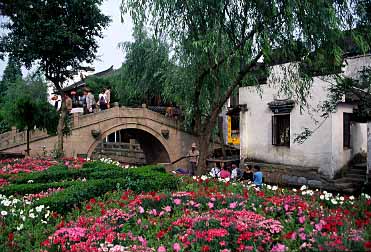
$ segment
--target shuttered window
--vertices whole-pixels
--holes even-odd
[[[282,115],[273,115],[272,118],[272,144],[276,146],[285,146],[289,147],[290,145],[290,114],[284,114]]]
[[[343,113],[343,147],[346,148],[351,148],[351,113]]]

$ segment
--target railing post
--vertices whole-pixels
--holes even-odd
[[[72,123],[72,127],[74,128],[78,127],[79,123],[79,121],[80,113],[73,113],[72,116],[73,114],[72,118],[73,122]]]
[[[11,142],[16,143],[16,140],[17,130],[15,126],[11,127],[11,132],[10,136],[9,143]]]

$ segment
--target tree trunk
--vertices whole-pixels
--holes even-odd
[[[28,126],[26,132],[26,137],[27,147],[26,152],[27,156],[30,156],[30,130]]]
[[[198,164],[196,174],[198,176],[200,176],[206,173],[207,169],[207,160],[209,153],[209,148],[211,133],[211,131],[208,132],[210,133],[207,133],[204,135],[199,136],[199,149],[200,155],[198,160]]]
[[[222,154],[223,160],[226,157],[225,142],[223,128],[223,117],[219,117],[219,119],[220,121],[218,126],[219,130],[220,143],[221,145]]]
[[[366,183],[368,183],[368,179],[371,168],[371,121],[368,121],[367,126],[367,164],[366,179]]]
[[[58,141],[57,144],[57,151],[58,155],[64,155],[63,152],[64,148],[63,141],[63,132],[65,124],[65,119],[67,115],[67,109],[66,107],[64,95],[62,93],[61,106],[61,111],[59,120],[57,128]]]

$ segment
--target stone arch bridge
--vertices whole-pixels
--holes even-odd
[[[181,129],[180,122],[145,108],[115,107],[111,109],[87,115],[73,114],[72,119],[72,131],[71,135],[64,138],[64,151],[67,156],[83,156],[90,157],[107,152],[128,148],[137,147],[144,156],[146,163],[171,163],[186,155],[193,141],[197,141],[195,137]],[[25,132],[19,132],[13,128],[10,132],[0,135],[0,152],[21,153],[25,151],[26,147],[26,137]],[[30,144],[31,152],[31,156],[42,156],[45,152],[50,152],[54,150],[57,142],[57,136],[48,136],[45,132],[36,130],[31,133],[31,139]],[[135,137],[135,140],[131,139],[125,143],[113,141],[112,145],[109,142],[109,136],[116,135],[115,131],[123,134]]]

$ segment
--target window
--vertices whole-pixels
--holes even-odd
[[[343,113],[343,147],[346,148],[351,148],[351,113]]]
[[[276,115],[272,116],[272,144],[276,146],[290,146],[290,114],[282,114],[280,115]]]

